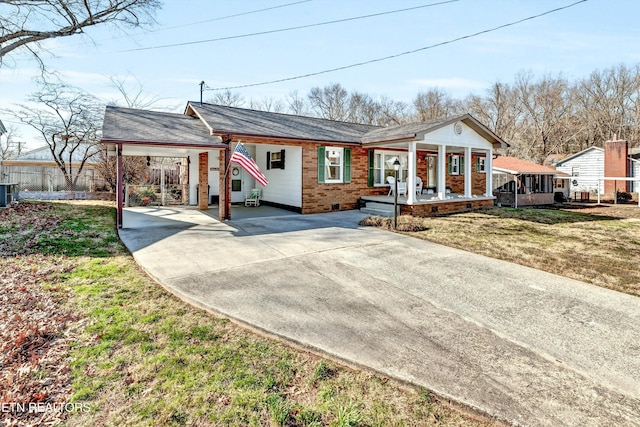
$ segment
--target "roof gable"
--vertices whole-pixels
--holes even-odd
[[[459,121],[463,123],[474,131],[479,135],[497,148],[507,148],[509,145],[499,137],[469,114],[466,114],[458,116],[422,122],[377,129],[372,130],[363,136],[361,140],[362,144],[410,140],[423,140],[427,134],[432,133],[446,126],[452,125]]]
[[[194,114],[202,120],[214,135],[232,134],[237,137],[243,135],[265,137],[347,143],[359,143],[361,137],[367,132],[378,127],[377,126],[336,121],[310,117],[223,106],[205,103],[189,102],[184,114]]]
[[[565,163],[576,158],[593,151],[597,151],[604,152],[604,150],[603,149],[598,147],[593,146],[579,152],[569,156],[559,161],[558,160],[557,166],[561,166]]]

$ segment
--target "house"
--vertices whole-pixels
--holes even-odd
[[[511,206],[516,207],[523,206],[546,205],[554,203],[554,193],[561,191],[566,198],[568,194],[563,190],[568,187],[567,183],[569,175],[552,168],[528,161],[508,156],[498,156],[493,162],[493,190],[499,204],[503,206]]]
[[[618,140],[615,136],[612,140],[605,141],[604,148],[591,147],[558,161],[556,166],[557,170],[565,173],[571,176],[570,187],[572,192],[579,193],[604,194],[606,197],[613,198],[615,192],[635,192],[640,191],[640,160],[630,154],[627,140]]]
[[[417,189],[421,180],[425,191],[409,191],[400,200],[401,212],[416,215],[429,215],[492,206],[491,162],[494,150],[508,146],[504,141],[468,114],[445,119],[386,128],[293,115],[230,107],[189,101],[183,114],[167,113],[107,106],[105,113],[102,142],[107,146],[108,154],[117,157],[120,166],[122,156],[162,156],[187,158],[189,182],[189,203],[206,210],[210,202],[218,202],[219,218],[231,218],[231,204],[242,201],[256,185],[256,180],[228,160],[236,145],[241,142],[269,180],[269,184],[261,188],[264,203],[286,208],[305,214],[357,208],[370,201],[390,203],[388,177],[394,174],[394,161],[399,161],[399,178],[408,188]],[[118,225],[122,226],[122,203],[119,199]]]

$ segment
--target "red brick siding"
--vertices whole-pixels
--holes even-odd
[[[399,212],[403,215],[408,215],[425,217],[434,216],[479,209],[481,208],[492,207],[494,203],[492,199],[483,199],[481,200],[469,200],[454,202],[449,201],[438,203],[432,203],[413,205],[402,205]],[[433,207],[437,207],[437,212],[433,212]],[[471,208],[466,206],[471,205]]]

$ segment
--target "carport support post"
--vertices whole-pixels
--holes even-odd
[[[230,185],[231,181],[228,176],[228,173],[223,173],[221,172],[219,178],[219,186],[220,190],[219,195],[219,218],[222,220],[227,220],[231,219],[231,190]],[[224,150],[220,150],[219,160],[220,162],[219,171],[228,171],[230,156],[230,148],[228,145]]]
[[[117,216],[116,220],[118,229],[122,228],[123,224],[123,171],[122,148],[122,144],[116,144],[116,196]]]
[[[199,153],[198,172],[198,210],[207,210],[209,201],[208,200],[208,152]]]

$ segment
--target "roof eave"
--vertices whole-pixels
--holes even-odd
[[[99,141],[104,145],[119,144],[137,145],[160,146],[164,147],[187,148],[221,149],[227,148],[227,145],[222,143],[198,143],[180,142],[180,143],[165,141],[150,141],[132,140],[116,139],[104,138]]]

